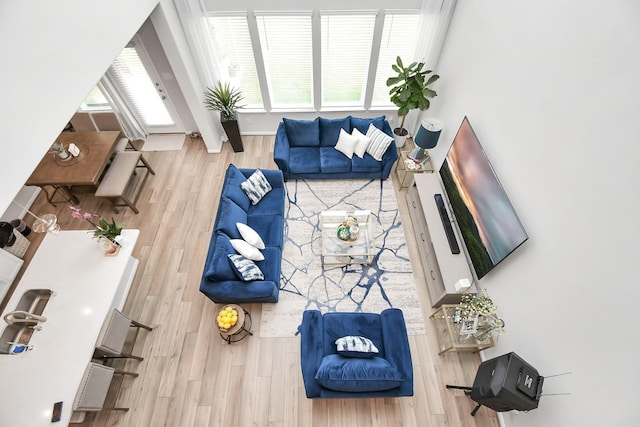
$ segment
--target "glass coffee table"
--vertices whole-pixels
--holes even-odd
[[[366,210],[356,211],[322,211],[319,216],[319,224],[321,232],[321,265],[372,264],[375,256],[375,247],[372,216],[370,211]],[[357,227],[352,227],[357,221]]]

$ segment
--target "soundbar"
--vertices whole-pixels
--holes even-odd
[[[453,228],[446,209],[444,200],[441,194],[434,194],[435,203],[436,203],[438,210],[445,232],[452,254],[459,254],[460,250]]]

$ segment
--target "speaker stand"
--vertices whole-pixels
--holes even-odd
[[[463,386],[453,385],[447,384],[446,387],[448,389],[456,389],[463,390],[465,394],[466,395],[470,395],[472,388],[467,386]],[[471,416],[475,416],[475,415],[482,405],[478,403],[476,407],[472,410],[471,415]]]

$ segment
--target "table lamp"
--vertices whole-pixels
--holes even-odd
[[[436,146],[443,126],[443,124],[440,120],[432,118],[428,118],[423,120],[416,134],[413,139],[415,144],[419,147],[414,150],[409,156],[417,162],[425,162],[428,158],[428,153],[424,150],[433,148]]]

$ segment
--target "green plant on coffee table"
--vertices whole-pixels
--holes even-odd
[[[486,289],[482,289],[480,293],[476,295],[464,293],[461,298],[460,306],[460,317],[464,319],[471,319],[478,317],[479,320],[477,329],[474,335],[479,341],[484,341],[495,335],[497,339],[504,331],[504,322],[499,316],[497,312],[497,307],[489,295]]]
[[[49,150],[50,153],[54,153],[57,154],[61,153],[65,151],[65,148],[63,144],[58,142],[54,142],[51,146]]]

